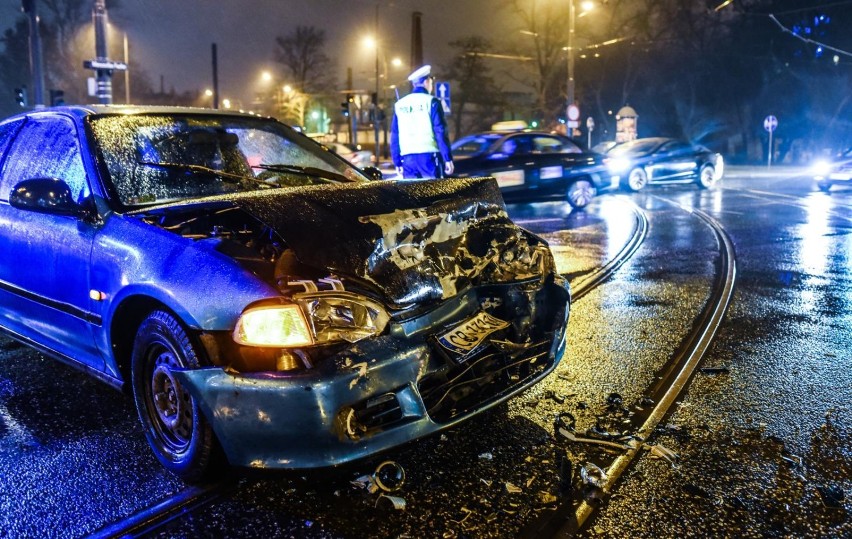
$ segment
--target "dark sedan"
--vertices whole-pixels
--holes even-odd
[[[275,120],[251,115],[194,109],[92,106],[37,110],[0,123],[0,331],[132,393],[148,442],[162,464],[186,480],[199,480],[215,471],[219,455],[238,467],[303,468],[329,466],[370,455],[451,426],[510,398],[550,373],[563,354],[569,306],[568,283],[556,273],[552,255],[545,241],[511,223],[495,181],[481,178],[416,181],[374,181],[329,150]]]
[[[606,154],[609,158],[608,165],[613,174],[620,176],[620,185],[631,191],[638,191],[650,184],[665,183],[696,183],[703,188],[713,188],[722,177],[724,170],[724,161],[721,155],[702,146],[683,141],[668,138],[657,137],[639,139],[614,146]]]
[[[574,208],[586,207],[599,190],[613,186],[613,178],[605,164],[605,156],[587,151],[569,138],[555,134],[540,132],[523,131],[510,133],[488,132],[468,136],[460,139],[453,144],[453,155],[455,163],[455,173],[460,176],[490,176],[496,179],[507,202],[543,200],[562,197]]]

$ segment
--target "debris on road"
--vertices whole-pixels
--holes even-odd
[[[603,489],[608,477],[606,473],[598,466],[593,463],[586,463],[580,470],[581,477],[583,484],[597,488]]]
[[[385,508],[391,508],[395,510],[402,511],[406,509],[406,500],[400,497],[381,494],[376,500],[375,507],[379,507],[380,502]],[[387,500],[387,502],[382,502],[382,500]]]
[[[817,489],[821,497],[822,502],[825,507],[832,508],[842,508],[842,503],[845,498],[845,492],[837,486],[818,486]]]
[[[513,494],[521,493],[522,489],[519,487],[509,482],[505,482],[505,488],[508,493]]]
[[[481,460],[493,460],[493,454],[490,452],[485,452],[480,454],[479,453],[478,458]]]
[[[404,483],[405,479],[405,471],[401,465],[393,461],[384,461],[378,465],[371,477],[372,480],[378,488],[386,492],[394,492],[400,489]]]
[[[674,466],[676,466],[676,462],[679,458],[677,454],[664,446],[660,444],[652,445],[648,445],[644,445],[645,449],[649,450],[650,456],[653,459],[664,459]]]
[[[716,374],[728,374],[730,371],[728,367],[720,366],[722,367],[709,367],[699,368],[699,372],[703,374],[715,375]]]

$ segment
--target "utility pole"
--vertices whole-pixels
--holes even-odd
[[[569,31],[568,40],[567,63],[567,74],[568,72],[567,89],[566,117],[567,119],[567,108],[574,104],[575,100],[574,62],[574,44],[575,34],[576,12],[575,0],[569,0]]]
[[[38,24],[37,7],[36,0],[22,0],[22,11],[28,15],[29,29],[30,69],[33,87],[33,103],[36,108],[45,106],[44,93],[44,80],[42,46]]]
[[[115,70],[122,71],[127,69],[126,63],[110,61],[108,57],[107,38],[107,12],[104,0],[95,0],[92,13],[95,36],[96,59],[84,61],[84,67],[96,71],[96,95],[101,104],[112,104],[112,87],[111,78]]]
[[[376,165],[378,165],[380,157],[379,122],[379,109],[380,99],[379,92],[380,88],[379,53],[380,40],[379,35],[379,3],[376,4],[375,23],[375,75],[376,79],[375,84],[375,97],[372,104],[375,146],[374,151]]]
[[[212,109],[219,109],[219,97],[218,74],[218,65],[217,44],[213,43],[211,47],[212,63],[213,92]]]

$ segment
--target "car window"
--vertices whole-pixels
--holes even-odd
[[[133,206],[275,187],[293,187],[326,183],[330,181],[367,181],[358,171],[309,139],[272,120],[221,115],[146,115],[116,115],[93,117],[90,124],[99,153],[109,172],[108,179],[123,205]],[[316,169],[317,174],[269,170],[271,166]]]
[[[17,120],[15,121],[11,121],[4,124],[0,125],[0,159],[1,161],[14,135],[20,127],[24,120]]]
[[[652,151],[659,143],[659,139],[637,139],[637,140],[626,142],[615,146],[608,151],[608,154],[614,156],[643,154]]]
[[[691,146],[686,143],[678,141],[670,141],[661,146],[660,151],[670,153],[678,153],[690,150]]]
[[[62,117],[33,117],[25,124],[12,144],[6,159],[6,165],[0,187],[0,199],[8,200],[10,192],[16,184],[26,179],[39,178],[57,178],[67,182],[77,202],[82,202],[90,193],[76,132],[72,120]]]
[[[581,153],[581,149],[577,145],[570,141],[561,139],[556,137],[546,136],[537,136],[533,138],[533,151],[537,153]]]
[[[476,155],[484,151],[494,143],[500,137],[492,135],[471,135],[473,136],[464,137],[456,141],[452,146],[452,152],[455,157],[466,157]]]

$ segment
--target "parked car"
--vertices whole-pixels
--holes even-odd
[[[373,153],[367,150],[363,150],[358,146],[336,142],[326,144],[330,149],[357,167],[361,168],[374,165],[375,161]]]
[[[722,177],[724,172],[724,161],[722,156],[702,146],[669,138],[656,137],[638,139],[613,146],[606,154],[609,158],[608,164],[613,174],[619,175],[621,185],[631,191],[639,191],[649,184],[664,183],[685,183],[694,182],[703,188],[713,188]]]
[[[543,200],[562,197],[574,208],[582,208],[588,205],[598,191],[613,186],[613,179],[605,164],[605,159],[602,155],[586,151],[571,139],[564,136],[542,132],[522,131],[513,133],[497,132],[486,132],[463,137],[452,145],[456,174],[463,177],[490,176],[495,178],[507,202]]]
[[[826,192],[829,191],[832,185],[852,185],[852,148],[840,153],[832,159],[821,159],[816,162],[813,168],[813,172],[817,187],[821,190]]]
[[[569,306],[568,282],[557,274],[547,242],[511,223],[494,180],[372,181],[337,155],[273,119],[227,112],[159,107],[86,106],[36,110],[0,123],[0,330],[46,354],[72,364],[106,382],[131,390],[147,440],[161,464],[188,481],[208,477],[222,453],[233,466],[260,468],[307,468],[334,465],[369,455],[449,427],[515,395],[549,374],[563,355]]]

